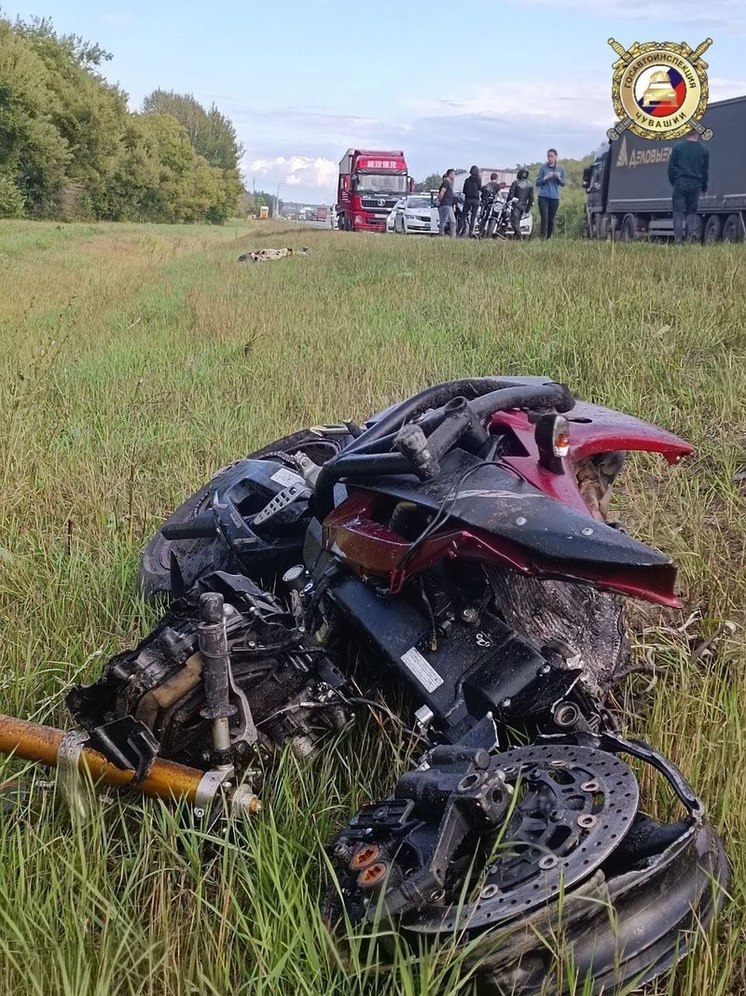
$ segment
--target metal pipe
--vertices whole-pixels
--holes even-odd
[[[213,748],[213,761],[219,768],[228,768],[232,763],[229,717],[237,712],[229,700],[230,677],[230,660],[225,621],[223,595],[217,592],[204,592],[200,598],[200,622],[198,626],[198,641],[203,663],[202,678],[205,696],[205,705],[199,715],[211,721]]]
[[[87,771],[93,781],[119,788],[129,788],[142,794],[168,800],[184,800],[194,804],[205,775],[203,771],[160,758],[156,758],[148,775],[137,783],[134,771],[118,768],[96,751],[83,745],[78,759],[78,770]],[[26,721],[5,715],[0,715],[0,753],[56,768],[60,748],[67,734],[63,730]],[[254,796],[248,795],[239,788],[230,790],[227,797],[230,802],[240,794],[241,807],[252,814],[258,812],[261,802]]]

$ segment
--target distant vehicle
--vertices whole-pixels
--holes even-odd
[[[496,182],[508,188],[517,177],[517,170],[502,170],[486,167],[479,167],[481,180],[483,186],[490,182],[491,173],[496,173],[497,177]],[[469,171],[457,171],[453,185],[455,194],[462,194],[464,182],[469,175]]]
[[[406,198],[400,198],[395,204],[387,217],[385,228],[386,232],[391,233],[395,233],[395,225],[397,212],[406,202]]]
[[[340,229],[351,231],[385,231],[387,218],[400,198],[413,190],[414,182],[409,176],[406,160],[402,151],[359,150],[352,148],[347,150],[340,163],[339,170],[337,205]]]
[[[261,205],[259,208],[259,220],[265,220],[269,219],[269,207],[266,205]]]
[[[328,212],[326,206],[321,206],[316,209],[316,222],[327,222]]]
[[[395,233],[408,234],[438,234],[438,212],[431,193],[422,193],[420,194],[411,194],[397,202],[396,206],[392,214],[394,219],[392,229]]]
[[[583,185],[587,193],[585,234],[592,238],[604,239],[611,234],[623,241],[631,241],[644,236],[673,236],[671,188],[668,178],[668,162],[676,140],[646,140],[626,131],[620,137],[600,147],[591,166],[584,171]],[[706,244],[719,241],[740,242],[746,235],[746,194],[743,179],[743,164],[746,159],[746,96],[710,103],[702,119],[703,127],[712,129],[713,137],[707,144],[710,154],[710,174],[707,194],[701,194],[699,202],[700,236]]]

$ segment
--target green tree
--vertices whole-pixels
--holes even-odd
[[[171,91],[155,90],[143,101],[143,112],[149,113],[169,114],[177,119],[186,130],[195,152],[205,158],[209,164],[225,170],[237,170],[243,148],[238,141],[235,128],[231,121],[221,113],[213,103],[207,111],[191,94],[182,95]]]
[[[428,176],[422,181],[415,184],[415,191],[420,192],[427,192],[434,189],[438,189],[440,186],[443,173],[433,173]]]
[[[12,23],[0,16],[0,215],[15,215],[145,220],[222,222],[234,212],[242,187],[237,167],[241,152],[232,123],[213,105],[207,112],[194,99],[154,92],[170,99],[170,111],[153,108],[146,114],[130,114],[125,93],[105,80],[99,69],[111,57],[97,45],[74,35],[57,36],[48,20]]]
[[[192,94],[179,94],[172,91],[155,90],[143,101],[143,113],[151,114],[171,115],[182,125],[196,154],[201,157],[211,166],[221,171],[221,189],[215,191],[213,175],[209,184],[218,198],[209,211],[212,220],[224,220],[234,212],[243,188],[237,166],[244,150],[238,141],[234,125],[213,103],[207,111]],[[208,174],[203,174],[206,183]]]

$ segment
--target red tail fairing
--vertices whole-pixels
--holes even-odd
[[[391,593],[397,594],[408,579],[445,560],[460,559],[510,567],[524,574],[541,578],[584,582],[599,588],[673,607],[681,607],[681,601],[675,592],[676,566],[659,553],[626,537],[629,544],[651,554],[651,563],[627,564],[608,562],[571,561],[563,557],[554,557],[537,552],[510,539],[476,528],[464,528],[451,519],[445,528],[417,546],[380,521],[390,517],[398,503],[390,497],[361,489],[339,506],[324,522],[324,545],[328,551],[341,558],[360,575],[374,575],[386,579]]]
[[[469,464],[465,455],[449,454],[437,488],[401,478],[377,480],[356,491],[324,520],[325,548],[342,558],[359,573],[385,578],[392,593],[399,592],[407,579],[444,560],[456,558],[510,567],[524,574],[543,578],[585,582],[595,587],[673,607],[682,605],[675,591],[676,568],[666,556],[590,516],[578,482],[578,465],[594,456],[615,451],[643,451],[661,453],[672,465],[695,451],[691,446],[674,435],[640,419],[580,401],[567,416],[571,431],[568,453],[547,465],[536,439],[535,421],[526,411],[497,412],[488,422],[492,434],[509,434],[507,447],[497,462],[481,467]],[[415,543],[391,526],[392,516],[400,502],[411,502],[426,512],[436,512],[447,497],[449,511],[439,529]],[[469,483],[449,493],[466,469]]]
[[[536,442],[534,426],[525,411],[498,412],[491,419],[490,428],[493,433],[508,428],[516,440],[515,452],[501,456],[501,462],[512,469],[524,480],[538,488],[544,493],[579,511],[587,512],[587,506],[578,487],[575,469],[579,461],[608,451],[643,451],[662,454],[671,465],[696,452],[692,446],[670,432],[632,416],[578,400],[572,411],[566,415],[570,426],[570,446],[568,454],[561,461],[562,474],[542,467],[539,449]]]

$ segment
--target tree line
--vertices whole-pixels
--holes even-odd
[[[192,96],[156,90],[145,99],[141,112],[130,112],[125,92],[104,78],[100,67],[112,57],[98,46],[73,35],[57,35],[48,19],[12,22],[0,16],[0,217],[221,223],[235,213],[243,190],[237,165],[243,151],[232,123],[213,105],[206,109]]]

